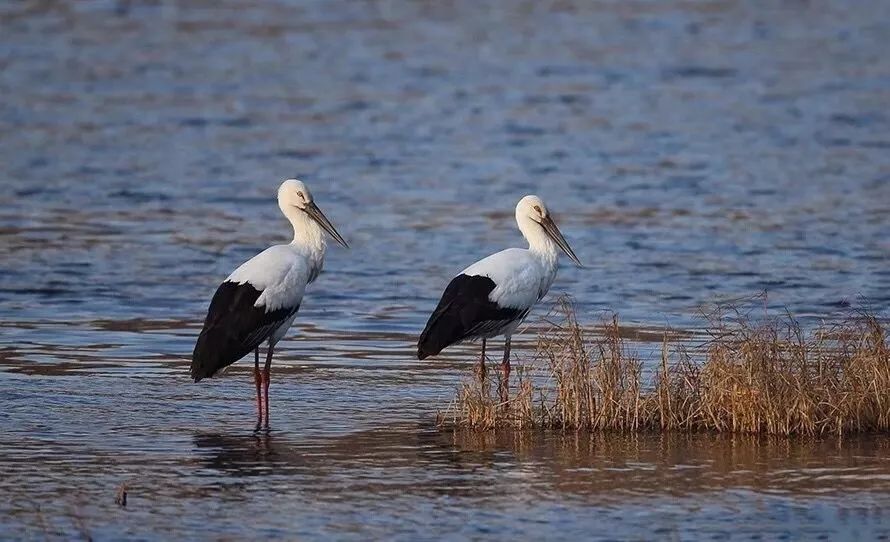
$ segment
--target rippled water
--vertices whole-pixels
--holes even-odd
[[[838,443],[715,438],[446,434],[431,426],[436,410],[446,406],[471,357],[465,347],[423,364],[412,358],[414,341],[446,280],[475,258],[521,241],[511,217],[516,200],[528,191],[544,195],[586,268],[564,267],[550,294],[571,293],[589,319],[613,310],[634,327],[695,331],[701,304],[768,291],[768,302],[816,321],[864,305],[886,316],[890,299],[890,112],[890,5],[885,2],[527,2],[481,6],[474,2],[125,2],[17,3],[0,5],[0,394],[1,537],[229,536],[434,538],[447,536],[636,538],[886,536],[889,469],[885,437]],[[330,250],[324,275],[314,284],[273,368],[272,435],[252,436],[253,392],[245,363],[230,370],[231,377],[192,385],[186,373],[189,355],[210,295],[228,271],[268,244],[287,241],[288,229],[273,200],[280,179],[294,174],[310,182],[319,203],[354,248]],[[122,482],[130,486],[128,507],[115,507],[114,493]],[[518,355],[527,353],[533,332],[519,340]]]

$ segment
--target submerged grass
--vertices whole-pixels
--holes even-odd
[[[724,310],[708,316],[706,331],[709,340],[699,347],[687,349],[681,341],[665,337],[656,369],[645,372],[643,362],[628,349],[616,316],[604,323],[598,333],[590,333],[579,324],[571,301],[562,300],[554,312],[555,320],[540,334],[535,358],[520,369],[508,403],[501,402],[496,392],[499,382],[470,380],[462,384],[453,404],[441,419],[442,424],[481,430],[504,428],[546,428],[570,430],[635,432],[652,431],[722,432],[779,435],[837,435],[890,430],[890,357],[884,325],[870,314],[857,314],[843,322],[805,332],[791,315],[757,320],[736,310]]]

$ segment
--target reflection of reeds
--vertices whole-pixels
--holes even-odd
[[[652,378],[644,378],[642,361],[627,351],[616,317],[603,325],[602,336],[592,340],[578,322],[570,301],[561,301],[556,312],[563,317],[540,335],[534,363],[522,372],[509,403],[503,405],[491,391],[495,386],[473,380],[463,384],[445,422],[476,429],[545,427],[567,430],[652,431],[705,431],[791,435],[847,434],[890,430],[890,354],[883,325],[874,317],[864,313],[834,326],[805,333],[791,316],[757,322],[736,311],[731,318],[720,314],[709,318],[707,328],[710,338],[697,363],[682,345],[664,339],[660,363]]]

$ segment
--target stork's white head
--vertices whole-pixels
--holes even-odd
[[[541,198],[535,195],[527,195],[520,200],[516,207],[515,216],[520,229],[529,241],[531,245],[535,244],[536,239],[545,238],[553,242],[574,262],[579,266],[583,266],[553,220],[546,206]]]
[[[336,241],[344,247],[349,248],[347,243],[314,202],[312,195],[305,183],[296,179],[287,179],[280,186],[278,190],[278,204],[283,213],[294,223],[294,219],[301,219],[307,217],[316,223]]]
[[[313,202],[311,193],[305,183],[297,179],[286,179],[280,186],[278,190],[278,200],[280,206],[292,206],[301,209],[305,209],[307,205]]]
[[[521,215],[532,219],[539,223],[548,215],[548,210],[542,199],[536,195],[525,195],[518,203],[516,209],[517,221]]]

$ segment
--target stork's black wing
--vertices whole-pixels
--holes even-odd
[[[418,359],[424,359],[429,356],[435,355],[448,346],[469,339],[488,336],[496,332],[515,320],[523,317],[527,311],[515,308],[501,307],[488,298],[497,285],[491,278],[483,276],[472,276],[461,274],[454,278],[447,287],[435,310],[430,317],[418,343]]]
[[[193,354],[191,368],[191,375],[196,382],[207,377],[211,377],[219,370],[239,360],[269,338],[276,329],[298,310],[299,306],[281,308],[267,312],[264,307],[253,306],[262,292],[249,283],[240,284],[227,281],[221,284],[213,296],[203,328],[198,338]]]

